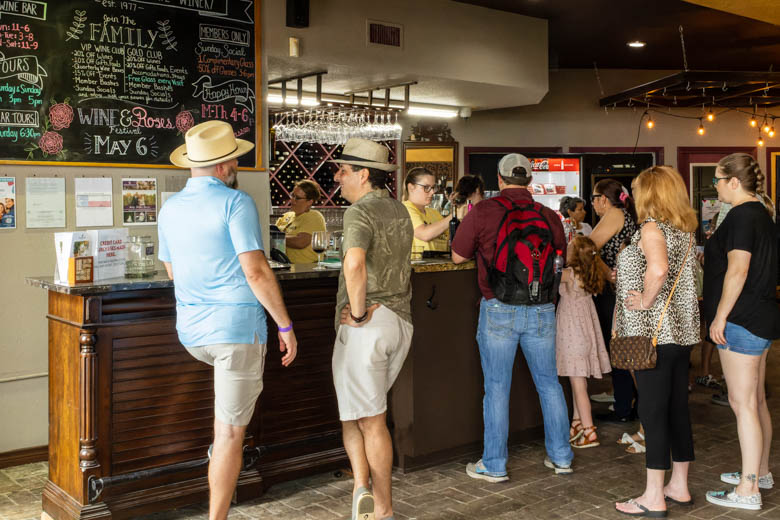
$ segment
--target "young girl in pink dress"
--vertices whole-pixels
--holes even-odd
[[[560,299],[557,310],[556,352],[558,376],[569,376],[573,392],[574,410],[570,433],[570,441],[573,448],[587,448],[600,446],[591,415],[591,407],[587,389],[587,377],[600,378],[611,369],[592,295],[601,293],[605,280],[598,263],[599,259],[597,247],[589,237],[575,236],[567,247],[567,266],[563,271],[559,289]]]

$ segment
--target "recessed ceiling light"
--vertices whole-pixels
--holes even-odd
[[[646,42],[636,40],[627,43],[628,46],[634,48],[642,48],[646,46]]]

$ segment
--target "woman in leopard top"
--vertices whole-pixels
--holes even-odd
[[[593,207],[600,219],[590,235],[599,250],[607,280],[611,278],[611,272],[615,267],[618,253],[624,240],[633,236],[636,231],[636,214],[633,201],[624,186],[614,179],[604,179],[595,184],[591,198]],[[634,414],[632,403],[636,394],[632,377],[627,370],[613,368],[611,377],[614,393],[614,412],[595,416],[600,420],[627,422],[633,420]],[[611,284],[606,284],[602,294],[593,297],[599,319],[605,344],[609,346],[615,303],[615,294]]]
[[[666,511],[666,500],[685,505],[692,503],[687,480],[690,462],[694,460],[693,442],[688,404],[688,375],[691,347],[700,341],[699,332],[700,326],[694,269],[695,255],[694,232],[698,224],[696,214],[690,206],[686,189],[678,172],[669,166],[656,166],[643,171],[632,183],[641,229],[619,255],[617,265],[615,333],[618,337],[635,336],[654,337],[660,319],[661,326],[657,334],[657,360],[655,368],[634,371],[640,395],[639,416],[645,428],[647,481],[645,492],[638,498],[615,504],[622,513],[635,514]],[[669,484],[664,486],[665,471],[673,469]]]

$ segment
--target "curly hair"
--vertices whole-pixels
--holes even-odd
[[[576,277],[584,290],[590,294],[600,294],[604,288],[605,280],[603,273],[599,267],[598,260],[599,260],[598,249],[593,241],[589,238],[584,236],[579,235],[574,237],[571,243],[572,250],[569,265],[573,270]]]

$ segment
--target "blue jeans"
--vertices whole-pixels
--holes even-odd
[[[482,460],[488,472],[495,475],[505,475],[508,455],[507,443],[509,426],[509,402],[512,374],[518,343],[521,347],[535,384],[540,399],[544,425],[546,450],[551,461],[560,465],[570,465],[573,455],[569,442],[568,410],[557,373],[555,346],[556,324],[554,304],[534,305],[507,305],[496,299],[486,300],[482,298],[477,336],[484,378],[485,394],[483,402],[484,432],[484,448]]]
[[[772,345],[772,341],[755,335],[743,327],[727,321],[724,332],[727,345],[717,345],[718,349],[730,350],[741,354],[759,356]]]

